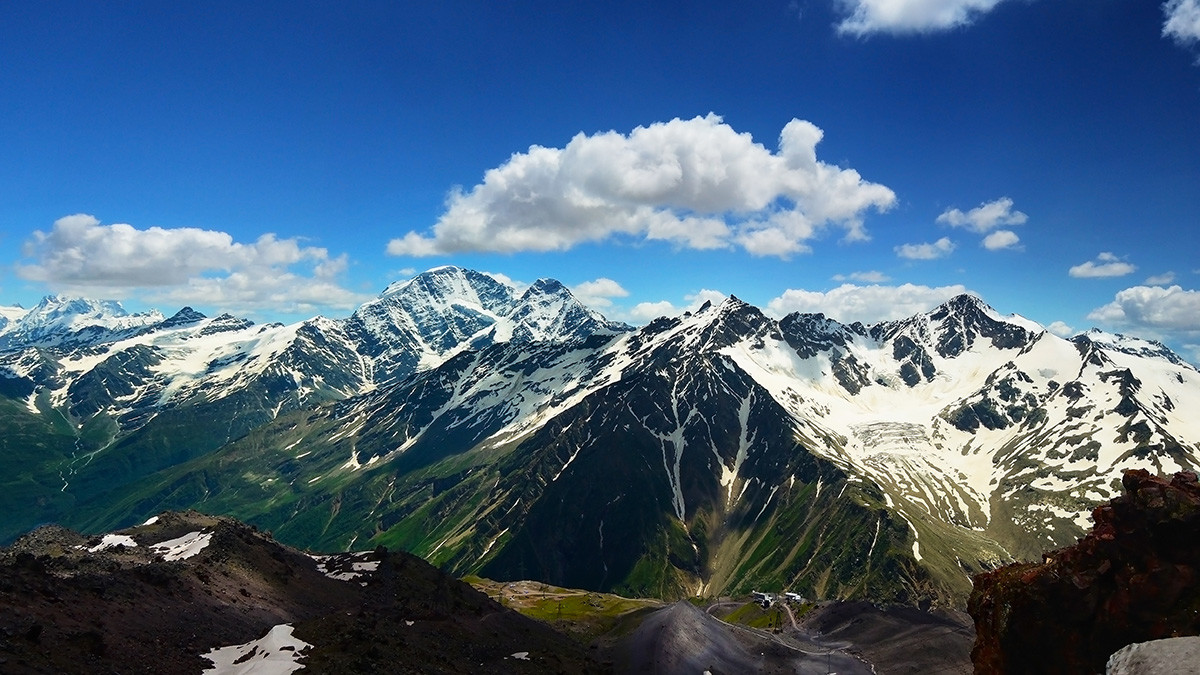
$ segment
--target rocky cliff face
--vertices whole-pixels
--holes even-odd
[[[1200,634],[1200,486],[1194,473],[1181,471],[1168,480],[1152,476],[1142,469],[1124,472],[1123,495],[1093,510],[1094,529],[1076,545],[1045,554],[1041,563],[1018,563],[978,575],[968,608],[975,620],[977,637],[972,656],[977,673],[1103,673],[1108,656],[1128,644],[1156,639]]]

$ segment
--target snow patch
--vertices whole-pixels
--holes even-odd
[[[87,549],[88,551],[94,553],[109,548],[115,547],[119,545],[127,547],[138,547],[137,542],[131,537],[127,535],[115,534],[107,534],[102,538],[101,543]]]
[[[293,627],[289,624],[281,624],[274,627],[261,639],[245,644],[214,649],[202,656],[213,663],[213,667],[202,671],[206,675],[288,675],[304,667],[300,662],[304,651],[313,646],[293,636]]]
[[[162,542],[151,546],[152,551],[163,555],[164,560],[173,561],[187,559],[196,555],[211,543],[212,532],[204,533],[197,530],[177,538]]]

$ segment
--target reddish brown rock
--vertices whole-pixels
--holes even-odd
[[[969,611],[975,621],[977,636],[972,655],[976,674],[1007,673],[1104,673],[1107,657],[1128,644],[1178,636],[1200,635],[1200,586],[1196,584],[1200,569],[1200,486],[1194,473],[1180,472],[1167,481],[1142,470],[1130,470],[1122,477],[1125,494],[1093,510],[1094,529],[1074,546],[1044,554],[1042,563],[1017,563],[975,576]]]

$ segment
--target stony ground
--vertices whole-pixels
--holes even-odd
[[[123,531],[137,546],[122,545],[99,549],[101,538],[88,539],[60,528],[44,528],[0,551],[0,673],[198,673],[213,664],[202,656],[214,648],[254,642],[280,623],[293,624],[295,636],[313,646],[305,654],[305,672],[485,673],[608,672],[582,645],[540,623],[506,608],[410,554],[375,551],[351,559],[322,561],[275,543],[270,537],[233,521],[189,513],[163,515],[156,523]],[[190,557],[168,561],[150,545],[197,531],[212,533],[208,545]],[[348,574],[356,564],[373,569],[360,575]]]

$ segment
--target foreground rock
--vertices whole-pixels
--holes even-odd
[[[1132,644],[1120,650],[1111,656],[1107,663],[1106,675],[1154,675],[1162,673],[1171,673],[1175,675],[1200,675],[1200,637],[1192,636]]]
[[[1200,503],[1200,486],[1194,473],[1182,472],[1167,480],[1155,477],[1143,470],[1126,471],[1123,478],[1124,494],[1093,511],[1094,529],[1076,545],[1044,555],[1042,563],[1019,563],[978,575],[968,608],[976,624],[977,638],[972,654],[977,673],[1103,673],[1109,656],[1128,644],[1164,638],[1200,634]]]
[[[303,665],[305,672],[477,673],[604,672],[583,647],[541,623],[508,610],[467,585],[408,554],[383,551],[313,557],[278,544],[267,535],[232,520],[193,513],[163,515],[142,526],[90,539],[61,528],[40,528],[0,552],[0,673],[198,673],[219,663],[250,666],[255,659]]]

